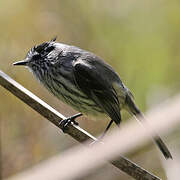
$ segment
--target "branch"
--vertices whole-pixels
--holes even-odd
[[[24,102],[25,103],[36,111],[50,121],[59,128],[63,129],[61,128],[63,127],[59,127],[58,122],[63,119],[65,119],[65,117],[43,101],[26,89],[7,75],[1,71],[0,72],[0,85],[7,89],[9,91]],[[119,169],[120,169],[129,175],[136,179],[141,180],[160,180],[160,178],[159,178],[145,170],[129,160],[121,156],[117,159],[113,161],[109,162],[112,164]],[[81,128],[80,127],[73,124],[70,124],[66,133],[81,143],[87,140],[96,141],[97,139]]]

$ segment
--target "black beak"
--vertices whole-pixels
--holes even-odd
[[[21,65],[26,66],[28,62],[27,60],[24,60],[20,61],[13,63],[13,65]]]

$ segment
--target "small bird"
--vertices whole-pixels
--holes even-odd
[[[144,116],[135,104],[132,94],[128,88],[124,85],[119,76],[113,69],[113,68],[96,55],[90,52],[77,47],[56,42],[56,38],[52,39],[52,40],[33,47],[27,54],[26,59],[14,63],[14,65],[22,65],[26,66],[45,87],[60,100],[71,106],[78,111],[87,114],[96,115],[105,114],[112,118],[104,132],[104,134],[107,132],[113,122],[115,122],[119,127],[121,120],[121,110],[123,109],[127,110],[131,114],[143,120]],[[166,159],[173,157],[164,143],[158,135],[154,135],[154,141],[162,152]],[[83,114],[79,113],[61,121],[60,124],[65,128],[69,123],[73,122],[76,124],[75,118]]]

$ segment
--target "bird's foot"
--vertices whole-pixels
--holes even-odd
[[[76,118],[82,116],[82,113],[77,113],[79,114],[76,114],[72,116],[62,120],[59,122],[59,125],[62,129],[64,133],[67,131],[69,123],[70,125],[72,121],[75,125],[78,125],[78,122],[75,121]]]

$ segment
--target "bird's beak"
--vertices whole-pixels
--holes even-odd
[[[24,60],[13,63],[13,65],[19,65],[26,66],[28,62],[26,59]]]

